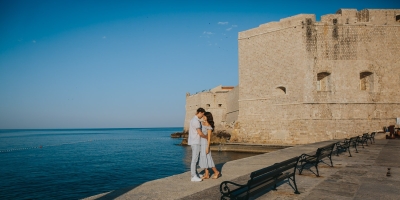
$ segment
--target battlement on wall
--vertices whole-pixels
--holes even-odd
[[[258,27],[267,28],[277,28],[277,29],[281,28],[285,28],[293,26],[300,24],[304,21],[305,18],[311,18],[314,22],[315,20],[315,15],[313,14],[299,14],[297,15],[285,18],[280,19],[280,21],[278,22],[272,22],[264,24],[262,24]]]
[[[335,23],[336,24],[350,25],[359,23],[373,25],[400,25],[400,9],[366,9],[358,11],[355,9],[340,9],[334,14],[329,14],[321,16],[321,23],[331,24]]]
[[[334,14],[329,14],[321,16],[321,20],[316,22],[316,18],[314,14],[300,14],[282,19],[278,22],[271,22],[264,24],[259,25],[259,27],[244,31],[239,33],[239,39],[247,39],[250,37],[256,36],[258,35],[281,30],[289,28],[295,28],[310,23],[329,25],[355,25],[359,24],[374,25],[400,25],[400,9],[366,9],[358,11],[355,9],[340,9]]]
[[[315,15],[313,14],[300,14],[286,18],[280,19],[280,21],[278,22],[271,22],[264,24],[259,25],[259,27],[248,30],[241,32],[239,32],[239,40],[242,39],[247,39],[247,38],[266,33],[271,32],[277,31],[288,28],[295,27],[304,23],[305,19],[313,19],[311,20],[315,22]]]
[[[186,93],[186,97],[190,97],[192,96],[204,94],[211,93],[213,94],[218,93],[226,93],[234,89],[236,87],[230,86],[224,86],[220,85],[216,87],[208,90],[204,90],[196,93],[194,94]]]

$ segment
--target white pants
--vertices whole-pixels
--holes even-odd
[[[197,163],[199,158],[200,150],[200,144],[192,144],[191,146],[192,150],[192,154],[191,167],[191,177],[197,176]]]

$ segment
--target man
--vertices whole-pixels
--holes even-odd
[[[199,182],[203,180],[197,175],[197,162],[199,158],[200,150],[200,141],[201,137],[206,138],[206,136],[202,133],[201,128],[201,123],[200,121],[206,111],[202,108],[198,108],[195,116],[191,119],[189,129],[188,141],[188,145],[190,145],[192,150],[191,173],[191,181],[195,182]]]

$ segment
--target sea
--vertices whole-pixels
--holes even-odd
[[[171,133],[183,131],[183,127],[175,127],[171,128],[129,128],[107,129],[68,129],[0,130],[0,199],[79,199],[118,189],[137,186],[146,182],[190,171],[191,151],[190,146],[180,146],[181,139],[174,139],[170,137]],[[213,151],[212,155],[215,163],[219,164],[234,160],[256,155],[252,153],[222,152]]]

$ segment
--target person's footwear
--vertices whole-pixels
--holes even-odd
[[[196,176],[195,176],[191,178],[191,181],[194,182],[201,182],[202,180],[202,179]]]
[[[203,179],[209,179],[210,178],[209,175],[207,176],[200,177]]]
[[[212,178],[213,179],[219,179],[217,178],[221,177],[221,173],[219,171],[218,173],[213,175]]]

